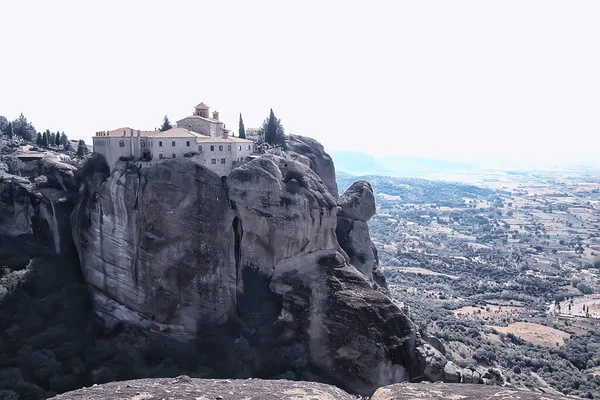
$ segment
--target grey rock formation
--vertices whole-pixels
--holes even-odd
[[[193,339],[216,330],[233,350],[231,358],[240,364],[233,373],[239,376],[274,376],[284,373],[315,374],[355,393],[369,394],[381,386],[396,382],[422,378],[430,359],[439,363],[445,358],[430,346],[430,354],[423,362],[415,348],[419,345],[413,324],[381,288],[386,282],[378,271],[377,253],[369,236],[367,224],[375,209],[372,189],[367,182],[357,182],[337,203],[333,165],[321,146],[310,139],[293,136],[287,140],[287,149],[263,155],[238,167],[226,178],[221,179],[209,170],[186,159],[167,160],[144,168],[128,163],[107,178],[103,169],[91,168],[80,192],[80,201],[72,216],[73,235],[79,254],[83,273],[92,293],[96,313],[110,329],[122,322],[181,339]],[[456,379],[448,365],[448,373],[425,373],[433,379]],[[240,362],[236,351],[243,352],[245,361]],[[338,216],[339,206],[344,210],[344,216]]]
[[[435,400],[449,400],[453,399],[468,400],[495,399],[502,400],[566,400],[571,398],[562,395],[558,393],[547,393],[540,391],[533,391],[523,388],[518,388],[497,386],[462,384],[423,383],[419,384],[409,383],[399,383],[378,389],[371,398],[371,400],[408,400],[425,398]]]
[[[319,383],[281,380],[268,380],[254,379],[238,380],[216,379],[193,379],[185,376],[175,378],[149,379],[115,382],[90,387],[59,395],[53,398],[59,400],[81,400],[158,399],[164,398],[183,399],[210,400],[218,399],[230,400],[359,400],[359,399],[333,386]],[[555,393],[545,393],[541,391],[532,391],[522,388],[464,384],[453,384],[401,383],[382,387],[375,392],[370,400],[408,400],[421,399],[444,400],[473,400],[488,399],[511,400],[567,400],[571,398]]]
[[[338,204],[340,208],[338,216],[366,222],[376,213],[376,208],[373,190],[370,184],[366,181],[357,181],[352,184],[343,194],[339,199]]]
[[[379,267],[379,262],[376,249],[370,238],[367,222],[376,212],[374,195],[371,185],[365,181],[358,181],[353,184],[343,193],[338,202],[339,210],[337,220],[336,234],[340,245],[348,256],[351,264],[361,271],[366,278],[383,288],[387,287],[384,276]]]
[[[76,167],[61,161],[56,157],[50,155],[40,160],[25,162],[20,162],[15,157],[4,156],[3,164],[12,164],[11,170],[12,174],[8,173],[8,168],[0,169],[0,228],[0,237],[4,238],[6,243],[13,243],[12,239],[18,239],[20,243],[25,244],[30,247],[35,247],[32,254],[39,254],[43,251],[42,246],[55,253],[61,253],[71,242],[68,227],[68,216],[73,208],[76,196]],[[2,251],[11,252],[9,248]]]
[[[323,146],[317,141],[311,138],[298,135],[290,135],[286,137],[285,146],[288,154],[292,157],[299,155],[298,158],[302,159],[304,163],[311,167],[320,178],[329,190],[332,196],[336,199],[338,198],[338,189],[336,180],[334,163],[330,156],[325,152]]]
[[[90,286],[97,314],[110,326],[122,321],[153,330],[181,336],[193,336],[203,324],[214,324],[228,319],[235,309],[236,275],[232,254],[233,233],[231,227],[234,216],[229,206],[227,195],[219,177],[207,169],[187,160],[171,160],[151,168],[140,169],[131,164],[126,171],[114,173],[96,188],[92,187],[96,182],[88,180],[82,191],[82,199],[72,216],[73,236],[77,246],[85,279]]]
[[[181,376],[176,378],[148,379],[130,381],[114,382],[78,390],[53,397],[58,400],[102,400],[133,399],[137,400],[154,399],[180,399],[213,400],[217,399],[228,400],[307,400],[311,399],[328,400],[356,400],[358,399],[333,386],[311,382],[301,382],[282,380],[272,380],[250,379],[242,380],[210,379],[193,379],[186,376]]]

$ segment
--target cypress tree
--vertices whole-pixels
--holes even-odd
[[[49,140],[49,145],[52,146],[54,145],[55,141],[55,133],[53,132],[49,132],[48,136]]]
[[[238,133],[239,138],[245,139],[246,137],[245,133],[245,129],[242,117],[242,115],[240,112],[239,125],[239,135]]]
[[[48,148],[47,147],[49,146],[49,138],[48,131],[44,131],[42,135],[42,147]]]
[[[270,111],[269,119],[265,135],[265,141],[270,144],[275,144],[277,139],[277,121],[275,117],[272,108]]]
[[[9,139],[12,140],[14,136],[13,125],[12,127],[12,122],[9,122],[7,126],[7,130],[6,132]]]
[[[36,144],[38,147],[42,147],[43,142],[42,138],[42,134],[38,132],[37,135],[36,142]]]
[[[57,131],[55,137],[55,143],[54,143],[56,147],[59,147],[60,145],[60,132]]]
[[[84,146],[85,146],[83,140],[79,140],[77,150],[77,156],[81,158],[82,157],[85,155],[85,151]]]

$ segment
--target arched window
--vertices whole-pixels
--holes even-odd
[[[190,147],[190,141],[186,141],[186,146],[189,147]]]
[[[223,151],[223,147],[221,144],[219,147],[219,151]]]
[[[210,146],[210,151],[214,151],[214,146]]]
[[[240,152],[242,150],[242,146],[240,144],[239,149]]]
[[[162,141],[159,141],[159,147],[162,147],[163,145]]]
[[[200,144],[198,147],[198,151],[201,152],[202,152],[202,147]]]
[[[145,141],[144,140],[140,140],[140,145],[141,147],[145,147]]]
[[[228,147],[228,151],[231,151],[232,148],[230,144]]]
[[[249,145],[247,145],[247,150],[251,150],[251,146]]]
[[[172,141],[172,147],[175,147],[175,141]]]
[[[172,155],[172,158],[176,158],[176,154],[174,152]]]
[[[120,140],[119,143],[119,147],[125,147],[125,144],[123,140]]]

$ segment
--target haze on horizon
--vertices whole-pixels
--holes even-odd
[[[600,3],[596,1],[383,1],[277,2],[129,1],[125,2],[25,1],[0,0],[0,35],[3,52],[1,64],[0,114],[12,120],[22,111],[38,130],[61,130],[71,137],[89,140],[96,131],[128,126],[138,129],[158,128],[165,113],[173,122],[191,114],[194,106],[202,101],[219,111],[226,126],[236,132],[241,111],[246,127],[258,127],[272,108],[288,132],[314,137],[329,150],[359,151],[376,155],[401,155],[463,161],[562,162],[597,161],[600,142]]]

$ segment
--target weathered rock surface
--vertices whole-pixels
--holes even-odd
[[[7,246],[0,246],[0,253],[5,257],[13,257],[7,253],[18,253],[22,247],[30,247],[32,254],[40,254],[45,251],[43,247],[52,252],[59,253],[70,243],[70,233],[68,227],[68,216],[72,210],[76,201],[76,167],[61,161],[59,158],[50,155],[40,160],[23,163],[14,157],[4,156],[3,165],[11,164],[13,166],[0,169],[0,237]],[[8,173],[9,168],[13,173]]]
[[[356,400],[356,398],[333,386],[311,382],[300,382],[284,380],[264,380],[258,379],[236,380],[218,380],[192,379],[186,376],[181,376],[176,378],[151,379],[117,382],[86,388],[56,396],[56,400],[115,400],[119,399],[146,400],[154,399],[229,400]]]
[[[322,180],[328,189],[332,196],[336,199],[338,198],[338,188],[335,173],[335,169],[333,161],[329,155],[325,151],[322,145],[317,141],[311,138],[298,135],[290,135],[286,137],[285,146],[289,155],[294,153],[302,158],[309,160],[309,165]]]
[[[343,193],[338,202],[340,209],[338,216],[366,222],[376,213],[376,208],[373,190],[370,184],[366,181],[358,181],[354,183]]]
[[[338,201],[339,210],[337,220],[336,234],[340,245],[348,256],[351,264],[361,271],[369,280],[375,282],[379,287],[388,288],[379,266],[379,261],[376,248],[371,240],[367,222],[376,212],[374,195],[371,185],[365,181],[357,181],[346,190]]]
[[[192,379],[186,376],[181,376],[176,378],[148,379],[110,383],[82,389],[56,396],[56,400],[78,400],[157,399],[234,400],[357,400],[357,398],[333,386],[311,382],[301,382],[282,380],[264,380],[258,379],[236,380],[216,380]],[[401,383],[382,387],[376,391],[370,400],[409,400],[418,399],[463,400],[497,399],[504,400],[567,400],[573,398],[556,394],[509,387],[462,384]]]
[[[488,385],[429,383],[416,384],[410,383],[400,383],[378,389],[371,398],[371,400],[402,400],[423,399],[456,400],[454,399],[467,400],[495,399],[502,400],[563,400],[572,399],[572,397],[563,396],[559,394],[536,391],[532,391],[522,388],[518,388]]]
[[[162,164],[142,169],[132,165],[126,171],[114,173],[96,189],[86,186],[82,200],[73,214],[73,237],[78,248],[84,277],[90,286],[97,313],[109,327],[121,321],[174,335],[193,336],[203,324],[214,324],[228,319],[235,309],[236,275],[232,251],[233,233],[231,227],[233,217],[224,187],[216,174],[188,160],[169,160]]]

